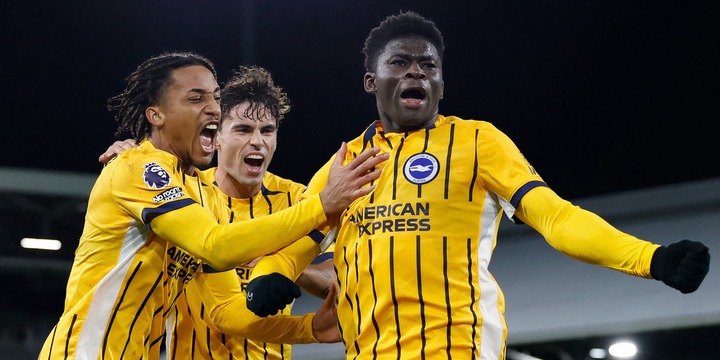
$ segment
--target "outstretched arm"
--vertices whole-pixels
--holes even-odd
[[[707,247],[698,242],[681,242],[683,245],[671,245],[666,248],[638,238],[620,231],[595,214],[572,204],[561,198],[547,187],[538,187],[528,192],[522,200],[516,212],[516,216],[544,236],[548,243],[559,251],[574,258],[591,264],[603,266],[636,276],[661,280],[666,284],[685,293],[696,291],[708,271],[710,258]]]

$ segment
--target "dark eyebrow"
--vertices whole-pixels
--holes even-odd
[[[203,89],[195,88],[192,89],[188,90],[188,93],[196,93],[202,95],[209,93],[211,93]],[[212,93],[214,94],[220,92],[220,88],[218,86]]]
[[[398,53],[400,54],[395,54],[390,57],[397,57],[401,58],[405,60],[416,59],[420,61],[436,61],[437,59],[436,57],[423,55],[419,56],[415,56],[405,53]]]

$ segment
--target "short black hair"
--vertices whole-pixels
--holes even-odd
[[[439,57],[442,60],[444,49],[444,41],[441,32],[432,21],[412,11],[408,11],[386,17],[378,26],[372,29],[365,41],[363,51],[365,58],[364,66],[368,72],[373,72],[377,64],[377,59],[380,53],[389,42],[399,37],[410,35],[417,35],[423,37],[433,44],[438,52]]]
[[[245,113],[246,116],[250,118],[261,108],[267,109],[275,120],[278,126],[285,114],[289,112],[291,107],[289,98],[280,86],[276,86],[270,72],[263,68],[258,66],[242,66],[234,70],[231,77],[223,87],[221,91],[221,108],[222,118],[224,119],[232,109],[244,102],[249,102],[249,106]]]
[[[217,74],[213,63],[205,57],[191,52],[167,52],[147,59],[134,70],[125,80],[127,84],[124,91],[108,100],[108,111],[116,111],[115,119],[119,124],[115,135],[119,137],[124,133],[130,133],[137,142],[148,136],[150,130],[149,122],[145,115],[145,111],[148,107],[158,104],[164,92],[171,83],[171,72],[177,69],[196,65],[203,66],[212,72],[217,80]]]

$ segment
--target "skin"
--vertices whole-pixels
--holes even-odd
[[[419,36],[403,36],[388,42],[379,54],[375,71],[366,73],[364,79],[364,86],[367,93],[375,94],[378,113],[385,132],[401,132],[417,130],[432,124],[437,120],[439,101],[443,98],[444,84],[442,76],[441,60],[437,50],[430,42]],[[412,90],[421,90],[424,94],[423,100],[402,97],[403,91]]]
[[[260,192],[262,185],[262,181],[277,147],[278,128],[276,119],[267,111],[261,107],[253,114],[245,115],[250,103],[243,102],[231,110],[227,116],[223,118],[221,126],[217,134],[218,166],[216,170],[216,181],[220,189],[226,194],[235,198],[251,198]],[[324,298],[328,295],[332,284],[335,280],[335,275],[332,260],[328,259],[322,263],[309,265],[301,274],[296,281],[298,285],[313,295]],[[132,138],[124,141],[117,141],[99,158],[100,162],[106,163],[122,151],[138,146]],[[260,156],[263,161],[255,160],[251,166],[245,160],[249,155]]]
[[[151,130],[149,139],[157,148],[171,153],[179,159],[182,171],[191,175],[196,167],[207,166],[211,162],[215,148],[214,131],[206,132],[203,136],[203,131],[209,126],[219,126],[220,110],[219,99],[220,89],[211,71],[202,66],[190,66],[176,69],[171,72],[171,82],[162,95],[159,104],[146,108],[146,115],[151,124]]]
[[[231,110],[223,120],[221,129],[218,134],[217,142],[218,152],[218,167],[216,171],[216,180],[220,189],[226,194],[236,198],[249,198],[260,192],[263,178],[271,161],[277,146],[277,123],[270,113],[261,108],[249,117],[245,115],[250,103],[244,102]],[[258,158],[250,161],[249,156]]]
[[[247,110],[251,105],[247,102],[243,102],[231,110],[228,115],[223,118],[221,127],[217,137],[218,163],[215,176],[218,186],[225,194],[237,198],[251,198],[260,192],[263,179],[277,147],[278,130],[277,121],[270,113],[261,107],[255,113],[247,114]],[[296,283],[311,294],[322,298],[326,297],[335,278],[332,260],[328,259],[322,263],[309,265],[298,278]],[[250,156],[261,157],[262,161],[255,159],[251,161],[245,161]]]

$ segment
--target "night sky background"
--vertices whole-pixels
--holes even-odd
[[[215,62],[221,84],[239,64],[256,64],[269,69],[295,105],[280,127],[279,145],[270,170],[282,176],[306,183],[343,141],[352,139],[377,117],[374,97],[363,92],[363,43],[367,35],[385,16],[411,9],[435,21],[446,39],[444,64],[445,96],[439,107],[442,114],[490,121],[510,136],[551,187],[565,198],[583,197],[720,176],[718,153],[717,109],[719,101],[720,3],[713,1],[459,1],[221,0],[205,1],[133,0],[117,1],[95,0],[53,1],[4,1],[0,22],[2,42],[2,108],[5,132],[1,167],[20,167],[98,174],[101,168],[96,157],[114,141],[115,123],[106,108],[108,98],[124,90],[124,79],[142,60],[165,51],[184,50],[201,53]]]

